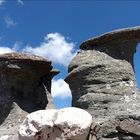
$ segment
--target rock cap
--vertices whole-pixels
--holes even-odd
[[[8,63],[12,63],[9,65],[10,64],[6,64],[6,68],[9,69],[14,70],[12,69],[16,70],[14,69],[20,69],[21,67],[22,66],[18,66],[22,63],[23,64],[27,64],[28,66],[28,63],[31,68],[32,66],[32,69],[36,69],[37,71],[43,75],[49,73],[50,73],[52,77],[58,74],[59,72],[59,70],[55,69],[51,69],[53,68],[52,63],[48,58],[46,58],[39,56],[31,54],[20,53],[14,52],[15,53],[11,53],[1,54],[0,57],[0,61],[8,61]],[[16,67],[12,65],[10,65],[14,63],[14,64],[17,63],[19,64]]]
[[[116,30],[102,34],[102,35],[89,39],[81,44],[80,47],[80,49],[84,50],[88,49],[92,49],[93,46],[97,46],[102,45],[109,43],[116,42],[124,42],[129,40],[130,42],[130,40],[135,42],[139,42],[140,40],[140,26],[136,26],[136,27],[125,28]]]
[[[9,53],[1,54],[0,56],[0,60],[20,60],[18,61],[22,60],[21,61],[27,60],[26,61],[30,60],[35,61],[41,61],[42,63],[42,61],[50,63],[52,62],[46,58],[44,58],[40,56],[35,55],[31,54],[33,55],[29,54],[22,53],[12,52],[14,53]]]

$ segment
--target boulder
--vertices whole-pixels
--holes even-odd
[[[90,128],[92,121],[92,117],[89,113],[84,110],[76,108],[70,107],[71,108],[66,108],[58,110],[51,110],[53,109],[47,110],[42,110],[34,112],[28,115],[27,116],[24,121],[19,130],[19,140],[64,140],[86,140],[86,139],[88,136]]]
[[[21,53],[10,53],[8,54],[0,55],[0,110],[1,114],[0,121],[0,136],[6,137],[8,134],[8,136],[16,134],[19,125],[23,120],[27,114],[33,112],[37,110],[49,108],[54,108],[54,106],[51,95],[51,81],[54,75],[58,74],[59,72],[57,70],[53,70],[53,68],[51,63],[52,62],[47,59],[34,55],[29,55]],[[11,136],[9,139],[12,140]]]

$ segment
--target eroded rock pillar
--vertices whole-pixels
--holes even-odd
[[[11,128],[13,132],[13,135],[16,134],[17,128],[18,126],[23,120],[27,114],[37,110],[49,108],[54,108],[54,106],[51,95],[51,81],[54,75],[58,74],[60,72],[58,71],[53,69],[51,61],[48,60],[38,56],[19,53],[10,53],[8,54],[0,55],[0,110],[1,114],[0,121],[1,126],[0,127],[0,136],[5,133],[10,133],[12,136],[11,132]]]
[[[80,45],[81,50],[72,61],[69,66],[68,75],[65,80],[69,85],[72,92],[72,105],[78,107],[83,108],[87,110],[99,121],[107,119],[111,116],[117,115],[123,112],[124,114],[129,110],[133,111],[134,109],[132,105],[129,101],[137,96],[137,90],[135,80],[133,65],[133,58],[136,48],[137,43],[140,41],[140,30],[139,26],[134,28],[124,29],[111,32],[102,35],[86,41]],[[124,106],[126,102],[126,106]]]
[[[134,73],[133,58],[138,42],[140,42],[140,27],[135,27],[133,28],[123,29],[103,34],[103,35],[88,40],[81,44],[80,51],[72,61],[69,66],[68,75],[65,80],[69,85],[72,92],[72,106],[79,107],[84,109],[91,113],[93,118],[93,126],[92,124],[89,140],[136,140],[140,139],[140,125],[140,94],[137,88]]]

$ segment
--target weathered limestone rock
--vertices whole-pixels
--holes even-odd
[[[71,108],[66,108],[58,110],[42,110],[34,112],[28,115],[21,126],[19,130],[19,140],[64,140],[86,140],[87,137],[89,133],[90,128],[92,121],[92,117],[89,113],[84,110],[76,108]]]
[[[8,54],[0,55],[0,110],[1,114],[0,121],[0,136],[4,136],[8,135],[10,140],[14,137],[14,134],[16,134],[19,125],[23,120],[27,114],[37,110],[48,108],[54,108],[54,105],[51,96],[50,91],[51,93],[51,78],[59,72],[57,71],[52,69],[51,61],[48,60],[38,56],[19,53],[10,53]],[[14,140],[17,138],[13,138]]]
[[[117,139],[122,140],[132,140],[137,138],[140,139],[140,135],[136,132],[139,130],[139,124],[134,122],[140,122],[139,115],[140,117],[140,94],[136,86],[133,65],[133,58],[138,42],[140,42],[140,27],[136,27],[132,28],[124,29],[107,33],[84,42],[80,45],[81,50],[72,61],[69,66],[68,75],[65,80],[69,85],[72,92],[72,96],[73,98],[72,102],[72,106],[79,107],[85,109],[92,114],[94,122],[101,124],[101,133],[96,132],[94,137],[93,139],[97,138],[99,140],[114,140],[117,136]],[[135,127],[134,126],[128,130],[121,127],[119,121],[113,121],[118,119],[121,117],[124,122],[123,126],[128,126],[128,124],[135,124],[137,131],[131,129]],[[109,131],[111,136],[104,138],[105,131]],[[119,136],[119,132],[123,132],[124,137]],[[120,126],[122,131],[117,131]],[[126,115],[128,123],[125,122]],[[113,135],[115,130],[116,135]],[[126,137],[132,135],[128,138]],[[111,122],[111,124],[107,124]]]

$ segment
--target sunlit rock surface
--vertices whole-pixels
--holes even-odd
[[[19,130],[19,140],[86,140],[86,139],[88,136],[90,128],[92,121],[92,117],[89,113],[84,110],[76,108],[71,108],[73,107],[69,108],[66,108],[58,110],[42,110],[34,112],[28,115],[25,119]]]
[[[138,138],[140,140],[140,136],[137,132],[139,129],[138,121],[140,124],[140,118],[139,120],[140,112],[140,94],[137,88],[135,81],[133,61],[133,57],[136,50],[136,46],[140,41],[140,27],[133,27],[135,28],[130,28],[113,31],[94,38],[88,40],[81,44],[80,50],[75,57],[71,62],[68,69],[68,75],[65,80],[69,85],[72,92],[72,106],[83,108],[92,114],[94,122],[97,124],[101,124],[100,130],[94,132],[93,137],[99,140],[122,140],[124,139],[129,140]],[[124,127],[129,125],[127,124],[134,124],[138,129],[131,132],[134,126],[127,131]],[[123,130],[121,126],[120,120],[120,117],[123,121]],[[121,132],[121,136],[119,135]]]

